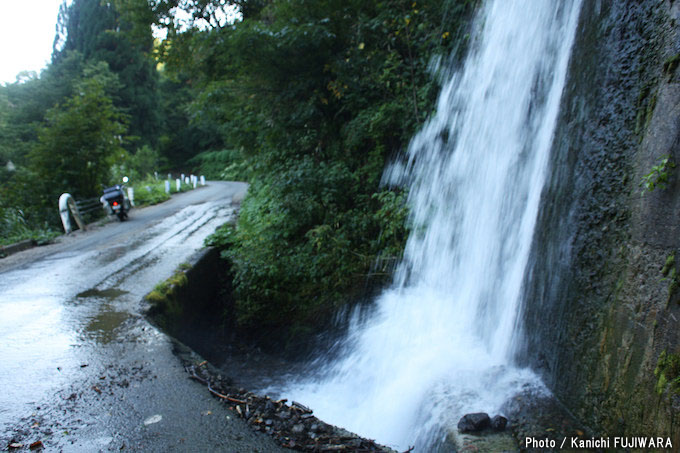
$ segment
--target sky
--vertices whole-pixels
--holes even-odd
[[[18,73],[25,70],[40,72],[50,61],[55,33],[59,7],[63,0],[0,0],[0,84],[13,83]]]

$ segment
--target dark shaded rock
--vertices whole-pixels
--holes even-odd
[[[457,426],[460,433],[478,432],[490,427],[491,423],[489,415],[485,413],[474,413],[470,414],[467,414],[462,417]]]
[[[507,418],[504,417],[500,415],[495,415],[491,420],[491,428],[497,431],[501,431],[505,430],[506,427],[508,422]]]

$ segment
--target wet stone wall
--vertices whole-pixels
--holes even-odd
[[[673,252],[680,254],[680,77],[678,71],[680,4],[671,1],[645,0],[639,1],[585,0],[583,6],[552,155],[551,174],[545,187],[525,290],[524,334],[518,355],[520,361],[537,369],[555,394],[577,417],[600,435],[659,435],[672,437],[675,445],[680,445],[677,390],[669,382],[680,369],[680,355],[677,365],[664,358],[680,352],[680,309],[673,285],[675,279]],[[641,194],[641,179],[668,154],[679,166],[669,171],[668,187]]]

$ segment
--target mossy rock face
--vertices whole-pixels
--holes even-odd
[[[145,300],[151,304],[147,314],[163,329],[169,331],[173,331],[180,324],[184,315],[184,306],[182,302],[181,293],[188,283],[187,270],[186,266],[177,270],[170,278],[159,284],[148,294],[145,296]]]
[[[667,154],[670,162],[680,162],[678,108],[680,85],[674,80],[680,60],[678,53],[680,11],[666,2],[643,0],[636,2],[584,2],[551,158],[550,175],[544,190],[542,208],[538,218],[531,265],[526,284],[524,323],[526,341],[520,359],[541,373],[547,385],[582,422],[596,433],[612,435],[657,435],[674,437],[680,430],[680,420],[670,398],[659,398],[657,389],[668,395],[675,375],[673,362],[657,361],[662,350],[680,351],[678,332],[680,279],[673,251],[680,250],[680,178],[676,172],[668,172],[667,188],[640,195],[639,182]]]
[[[676,265],[675,256],[675,252],[671,252],[668,256],[664,265],[661,272],[664,278],[668,283],[668,299],[667,303],[670,304],[675,298],[680,305],[680,299],[675,297],[680,287],[680,274],[677,269]]]
[[[680,354],[676,353],[668,353],[665,349],[659,356],[654,374],[658,379],[656,388],[657,392],[661,395],[668,389],[671,394],[680,395]]]
[[[667,276],[668,276],[669,272],[675,267],[675,254],[674,252],[670,254],[669,254],[668,258],[667,258],[663,268],[662,269],[662,275]]]

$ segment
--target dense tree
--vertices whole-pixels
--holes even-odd
[[[62,104],[58,104],[47,112],[45,125],[38,129],[38,142],[29,155],[33,169],[41,181],[49,181],[49,186],[45,190],[48,199],[56,199],[59,194],[67,191],[77,197],[93,197],[100,192],[102,183],[108,181],[112,165],[126,155],[122,147],[123,137],[126,132],[125,118],[114,105],[107,91],[113,91],[118,83],[116,76],[109,71],[105,63],[101,62],[86,66],[83,79],[76,85],[76,93]]]
[[[130,123],[130,135],[139,138],[137,145],[156,145],[160,123],[157,86],[158,80],[154,62],[150,57],[153,44],[150,28],[144,33],[139,32],[117,12],[112,2],[102,2],[98,0],[75,0],[67,7],[62,7],[58,21],[58,34],[52,60],[53,66],[58,66],[74,51],[82,55],[85,61],[102,61],[107,63],[111,71],[118,75],[121,85],[114,97],[114,104],[135,120]],[[135,143],[131,142],[130,151]]]

